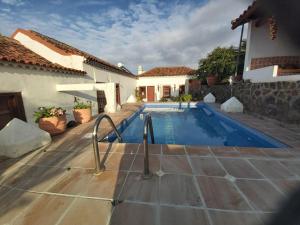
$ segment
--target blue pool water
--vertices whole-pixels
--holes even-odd
[[[121,135],[124,143],[142,143],[143,139],[143,134],[144,114],[151,113],[154,131],[155,143],[162,144],[200,145],[221,146],[261,147],[269,148],[286,147],[286,146],[278,141],[255,130],[247,127],[218,112],[215,111],[207,105],[202,103],[202,104],[187,105],[187,104],[179,106],[178,104],[156,104],[146,105],[144,109],[136,114],[126,122],[117,128],[122,132]],[[110,139],[114,139],[113,135],[108,138]]]

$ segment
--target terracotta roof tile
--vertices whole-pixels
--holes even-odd
[[[179,67],[157,67],[145,72],[138,76],[141,77],[158,76],[168,76],[185,75],[194,75],[195,71],[195,70],[192,69],[187,67],[181,66]]]
[[[136,78],[136,76],[131,73],[120,68],[103,60],[96,57],[86,52],[82,51],[67,44],[59,41],[55,39],[42,34],[32,30],[17,29],[12,36],[13,37],[19,32],[20,32],[39,42],[43,44],[49,48],[63,55],[77,55],[85,57],[85,63],[100,67],[100,68],[113,72],[123,75]]]
[[[25,64],[34,65],[46,68],[50,70],[60,72],[72,74],[78,74],[82,75],[86,74],[84,71],[76,70],[63,67],[57,64],[52,63],[44,58],[35,53],[28,49],[17,41],[11,38],[0,35],[0,60],[5,61]]]
[[[246,10],[244,10],[242,14],[237,18],[231,21],[232,27],[232,29],[234,29],[239,26],[250,21],[252,16],[258,11],[260,0],[254,0],[252,4],[248,6]]]

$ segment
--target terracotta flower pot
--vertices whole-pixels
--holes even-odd
[[[215,85],[216,81],[217,83],[217,77],[213,75],[210,76],[207,77],[207,79],[206,77],[208,86],[212,86]]]
[[[88,109],[74,109],[73,112],[74,117],[76,122],[81,123],[85,123],[89,122],[92,118],[91,108],[86,108]]]
[[[66,129],[67,119],[66,120],[66,115],[63,115],[58,117],[40,118],[39,121],[39,125],[40,129],[47,131],[51,136],[63,133]]]

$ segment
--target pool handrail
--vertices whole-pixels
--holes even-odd
[[[145,179],[149,179],[153,176],[152,175],[149,169],[149,156],[148,139],[148,130],[150,130],[151,143],[154,144],[154,137],[152,121],[151,115],[149,113],[145,115],[144,126],[143,138],[144,152],[144,169],[143,178]]]
[[[104,113],[103,113],[99,115],[98,116],[95,122],[92,135],[93,145],[94,154],[95,160],[95,174],[99,174],[104,170],[104,166],[101,163],[100,158],[100,154],[99,149],[98,142],[100,142],[105,138],[98,139],[98,132],[99,126],[102,120],[105,119],[107,120],[113,129],[114,133],[116,134],[117,138],[120,143],[123,141],[121,136],[115,125],[110,116]]]

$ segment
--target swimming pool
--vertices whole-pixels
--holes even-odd
[[[125,143],[142,143],[143,139],[143,132],[144,116],[146,113],[150,113],[152,117],[153,127],[154,131],[155,143],[160,144],[200,145],[221,146],[261,147],[270,148],[283,147],[287,147],[287,146],[272,138],[246,126],[216,111],[206,104],[202,103],[184,104],[175,103],[171,104],[145,104],[144,108],[136,113],[124,123],[119,126],[118,128]],[[110,135],[109,140],[111,141],[115,139],[114,135]]]

